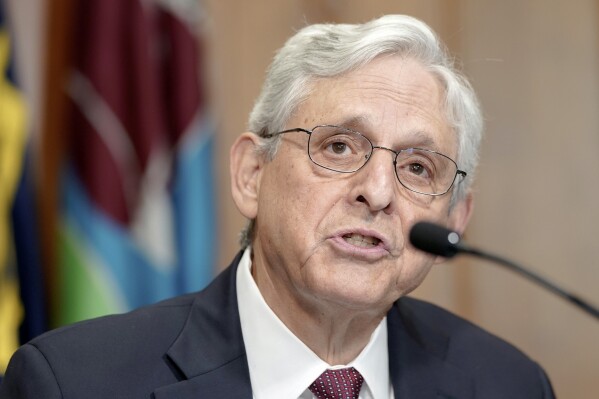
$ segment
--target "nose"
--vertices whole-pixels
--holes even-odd
[[[373,151],[367,163],[359,171],[355,173],[355,184],[352,189],[352,197],[358,202],[365,204],[372,211],[383,211],[390,214],[394,208],[397,196],[397,179],[394,168],[395,151],[387,148],[378,146],[373,149],[382,149],[388,151]]]

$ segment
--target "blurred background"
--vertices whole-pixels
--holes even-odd
[[[470,243],[517,260],[599,306],[599,0],[560,1],[556,0],[345,0],[235,1],[205,0],[0,0],[0,211],[0,375],[17,345],[52,327],[107,313],[120,312],[176,294],[201,289],[238,252],[237,235],[244,223],[229,195],[228,150],[234,139],[246,129],[246,120],[273,54],[296,30],[312,22],[362,22],[387,13],[406,13],[424,20],[438,32],[473,83],[485,110],[486,130],[476,188],[475,215],[465,237]],[[437,267],[414,295],[442,305],[511,342],[545,367],[560,398],[598,398],[599,324],[584,313],[508,271],[479,260],[462,258]]]

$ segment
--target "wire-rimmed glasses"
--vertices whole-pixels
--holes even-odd
[[[264,139],[287,133],[296,132],[302,132],[309,135],[308,146],[308,155],[312,162],[319,166],[332,171],[343,173],[353,173],[365,166],[371,157],[374,149],[381,149],[389,151],[395,154],[393,162],[396,175],[399,182],[407,189],[420,194],[435,196],[446,194],[452,187],[458,175],[463,179],[468,173],[459,169],[455,161],[447,156],[435,151],[419,148],[409,148],[396,151],[392,149],[380,146],[375,146],[367,137],[356,131],[343,127],[331,125],[319,125],[310,130],[302,128],[295,128],[264,135]]]

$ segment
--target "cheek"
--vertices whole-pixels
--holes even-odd
[[[323,176],[308,160],[298,159],[288,162],[295,155],[290,155],[274,160],[271,164],[263,194],[273,197],[276,207],[280,212],[279,216],[283,217],[298,224],[303,224],[324,218],[335,202],[335,190],[340,191],[335,186],[336,181],[327,176]],[[286,162],[281,162],[280,159],[286,159]]]
[[[259,201],[258,219],[263,221],[262,225],[269,229],[274,229],[273,234],[281,238],[298,235],[301,229],[313,213],[314,207],[312,199],[318,197],[313,188],[305,183],[305,174],[301,172],[299,167],[293,163],[283,164],[274,160],[266,169],[262,178]]]
[[[411,292],[421,284],[429,272],[433,264],[434,260],[431,256],[425,255],[414,249],[410,249],[404,254],[403,266],[396,278],[396,289],[402,296]]]
[[[263,221],[262,226],[264,235],[262,236],[272,247],[276,247],[280,257],[290,262],[297,262],[305,264],[316,255],[321,254],[321,250],[326,239],[346,215],[339,207],[340,197],[345,190],[338,184],[325,177],[317,176],[310,171],[298,174],[298,168],[290,168],[286,171],[278,170],[266,179],[263,193],[272,198],[263,202],[264,209],[259,211],[259,220]]]

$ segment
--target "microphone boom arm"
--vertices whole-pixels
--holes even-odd
[[[502,265],[536,283],[580,308],[597,319],[599,319],[599,309],[595,307],[588,302],[572,294],[561,288],[551,281],[505,258],[483,251],[471,247],[462,242],[459,234],[442,226],[428,222],[422,221],[415,224],[410,231],[410,241],[414,247],[427,253],[447,258],[450,258],[460,253],[470,254]]]
[[[458,248],[458,253],[462,253],[471,255],[501,264],[511,270],[540,285],[557,295],[572,303],[596,318],[599,319],[599,309],[598,309],[583,299],[559,287],[551,281],[505,258],[483,251],[478,250],[460,243],[456,245]]]

